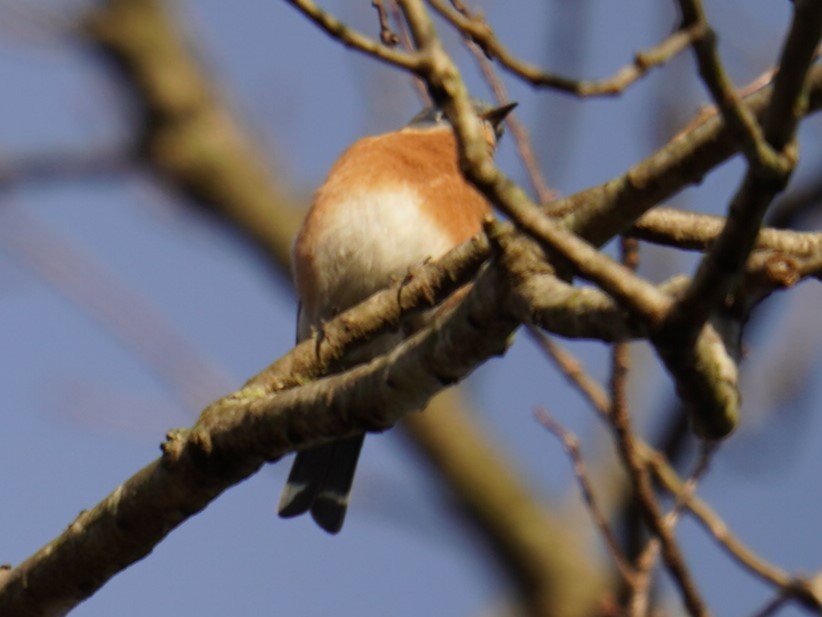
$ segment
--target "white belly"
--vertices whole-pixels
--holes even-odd
[[[437,258],[453,247],[453,241],[420,212],[416,205],[416,196],[412,189],[403,191],[353,193],[345,203],[337,203],[332,210],[326,210],[315,239],[316,244],[313,251],[313,273],[318,292],[317,297],[325,300],[321,306],[305,307],[305,320],[314,325],[355,304],[407,274],[410,268],[430,258]]]

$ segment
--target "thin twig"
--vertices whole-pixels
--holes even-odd
[[[648,615],[653,568],[658,553],[659,543],[658,538],[652,538],[648,543],[647,548],[639,554],[634,564],[635,575],[633,579],[628,581],[631,593],[628,603],[628,612],[631,617],[638,617]],[[612,350],[612,363],[610,384],[612,405],[611,414],[619,407],[628,414],[627,388],[630,365],[630,348],[627,342],[616,342]],[[639,243],[635,239],[620,237],[619,243],[621,263],[632,272],[636,272],[639,264]],[[634,495],[636,495],[636,487],[632,486]]]
[[[515,113],[511,113],[506,118],[506,122],[514,141],[519,156],[526,170],[530,182],[536,194],[540,204],[545,204],[555,198],[557,194],[546,183],[533,150],[529,133]],[[492,63],[482,48],[469,36],[464,34],[463,39],[468,49],[474,57],[486,81],[494,93],[496,99],[499,104],[505,103],[510,100],[504,83],[496,72]],[[452,4],[458,12],[470,18],[467,8],[458,0],[452,0]]]
[[[700,74],[712,96],[723,118],[737,140],[750,165],[759,168],[772,168],[784,166],[780,153],[774,151],[766,141],[757,120],[744,103],[727,75],[718,55],[715,34],[708,23],[700,0],[679,0],[679,5],[682,12],[684,27],[701,26],[705,35],[691,41],[696,56]]]
[[[620,574],[629,583],[634,577],[634,570],[620,547],[618,542],[608,524],[607,519],[598,505],[579,446],[579,441],[575,435],[563,427],[544,409],[540,408],[535,411],[535,417],[541,424],[561,442],[571,460],[576,479],[582,493],[586,506],[602,536]]]
[[[784,594],[780,593],[770,600],[759,610],[750,617],[770,617],[775,614],[784,606],[788,599]]]
[[[779,589],[782,594],[795,599],[811,609],[818,611],[822,606],[822,588],[819,584],[818,577],[794,576],[767,562],[757,555],[740,540],[734,536],[720,516],[712,510],[710,506],[685,489],[683,483],[659,453],[639,442],[640,455],[656,478],[666,490],[677,496],[677,500],[682,502],[721,547],[741,566],[764,581]]]
[[[755,575],[779,588],[788,588],[792,582],[790,574],[764,561],[732,534],[723,520],[711,507],[694,495],[688,495],[681,480],[677,476],[676,472],[665,462],[659,453],[645,446],[640,446],[640,454],[656,479],[667,490],[680,499],[703,527],[734,560]]]
[[[288,2],[328,34],[344,43],[348,47],[369,55],[395,66],[416,72],[421,64],[418,55],[395,50],[385,45],[380,42],[350,28],[330,14],[319,7],[311,0],[285,0]]]
[[[699,594],[696,586],[686,566],[673,534],[666,524],[659,506],[655,499],[647,468],[639,455],[625,400],[624,383],[624,375],[627,368],[627,348],[623,346],[614,346],[612,363],[612,425],[620,455],[631,479],[644,521],[659,540],[663,558],[676,586],[679,590],[687,609],[692,616],[705,616],[709,614]]]
[[[382,0],[372,0],[371,5],[377,10],[380,30],[380,39],[383,44],[389,47],[395,47],[399,42],[399,37],[391,28],[389,23],[388,14]]]
[[[581,362],[570,352],[558,344],[544,333],[537,327],[531,323],[526,323],[525,326],[528,332],[541,348],[549,357],[566,378],[585,398],[604,419],[610,414],[611,403],[608,395],[599,383],[586,372]]]
[[[695,40],[701,37],[704,33],[701,26],[684,28],[674,33],[655,47],[637,53],[632,63],[625,66],[608,78],[594,81],[576,80],[546,72],[535,66],[516,57],[497,39],[490,26],[481,16],[470,14],[461,3],[453,3],[458,10],[450,9],[443,0],[428,0],[429,4],[454,27],[479,46],[488,58],[494,58],[510,72],[536,86],[554,89],[581,97],[615,96],[649,72],[653,68],[663,64],[685,49]]]
[[[47,152],[40,154],[23,156],[16,158],[2,157],[6,160],[0,160],[0,191],[27,182],[46,182],[78,179],[85,180],[123,174],[134,168],[137,162],[133,149],[127,144],[85,152]]]
[[[530,182],[536,193],[539,203],[543,205],[556,198],[557,193],[547,185],[534,152],[529,134],[527,130],[516,113],[511,113],[506,117],[506,122],[514,141],[519,156],[527,172]],[[494,92],[497,102],[501,104],[509,100],[507,90],[501,80],[496,74],[492,64],[483,54],[480,47],[467,40],[468,47],[478,63],[481,71]]]
[[[660,541],[658,537],[653,537],[648,542],[645,548],[638,557],[636,561],[636,575],[629,607],[631,617],[638,617],[646,615],[653,570],[653,566],[659,553]],[[663,524],[669,529],[673,530],[683,509],[687,508],[687,502],[695,493],[698,480],[703,477],[708,468],[710,460],[715,450],[714,446],[706,446],[702,451],[696,465],[683,486],[682,492],[676,495],[676,500],[674,506],[664,517]]]
[[[689,481],[681,481],[662,455],[639,439],[635,437],[635,447],[644,464],[648,466],[657,481],[677,499],[673,512],[686,507],[703,527],[726,552],[738,563],[756,576],[780,589],[795,589],[794,594],[805,597],[812,588],[811,581],[804,578],[796,578],[760,558],[740,540],[733,535],[720,516],[694,494],[694,480],[702,476],[707,467],[709,448],[705,449]],[[563,358],[564,351],[554,344],[537,329],[533,328],[532,332],[538,342],[549,355],[557,357],[556,361],[566,376],[592,404],[604,420],[610,418],[610,409],[602,409],[605,402],[610,406],[609,398],[596,382],[590,380],[574,358]],[[655,555],[652,551],[645,550],[637,562],[634,583],[638,588],[649,583],[650,571]],[[630,615],[645,615],[643,610],[632,611],[642,604],[637,599],[637,604],[632,605]],[[672,523],[669,517],[666,524]]]
[[[410,53],[414,49],[404,17],[396,1],[397,0],[390,0],[390,9],[391,17],[399,34],[400,43],[403,49]],[[423,80],[418,75],[414,74],[411,76],[412,84],[423,106],[430,106],[432,103],[430,95]]]
[[[772,79],[777,72],[776,68],[770,68],[749,82],[738,89],[739,95],[743,100],[755,94],[772,83]],[[679,132],[677,136],[683,136],[690,132],[698,126],[708,120],[720,114],[720,111],[716,105],[705,105],[700,110],[696,117],[692,120]],[[819,45],[814,52],[813,57],[813,62],[822,56],[822,45]]]

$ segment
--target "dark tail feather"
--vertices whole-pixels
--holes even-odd
[[[279,503],[278,514],[284,518],[290,518],[308,512],[318,493],[331,463],[333,454],[336,444],[331,443],[303,452],[297,453]]]
[[[324,445],[298,454],[293,465],[279,504],[279,515],[286,518],[296,516],[310,510],[313,518],[317,524],[329,533],[336,533],[342,528],[357,462],[365,436],[359,435],[345,440]]]
[[[335,443],[335,449],[325,478],[311,508],[311,514],[316,523],[329,533],[337,533],[342,527],[359,455],[366,435],[359,435],[354,437]]]

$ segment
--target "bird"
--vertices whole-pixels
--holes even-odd
[[[439,257],[481,231],[483,219],[492,212],[489,202],[463,176],[459,167],[456,135],[441,106],[431,106],[418,113],[407,125],[397,130],[360,139],[341,154],[316,192],[293,246],[293,275],[299,300],[297,342],[310,337],[324,322],[408,274],[412,267]],[[316,523],[328,533],[337,534],[343,525],[355,470],[365,435],[361,434],[298,452],[279,503],[278,515],[286,519],[309,512]],[[472,98],[473,109],[483,123],[485,139],[492,153],[503,132],[503,121],[518,103],[514,102],[495,107]],[[384,335],[364,346],[337,371],[367,361],[389,350],[402,339],[403,333]]]

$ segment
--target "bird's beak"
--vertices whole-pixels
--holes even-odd
[[[493,108],[480,114],[481,119],[490,123],[497,134],[499,134],[502,123],[507,116],[518,104],[517,102],[512,102],[504,105]]]

